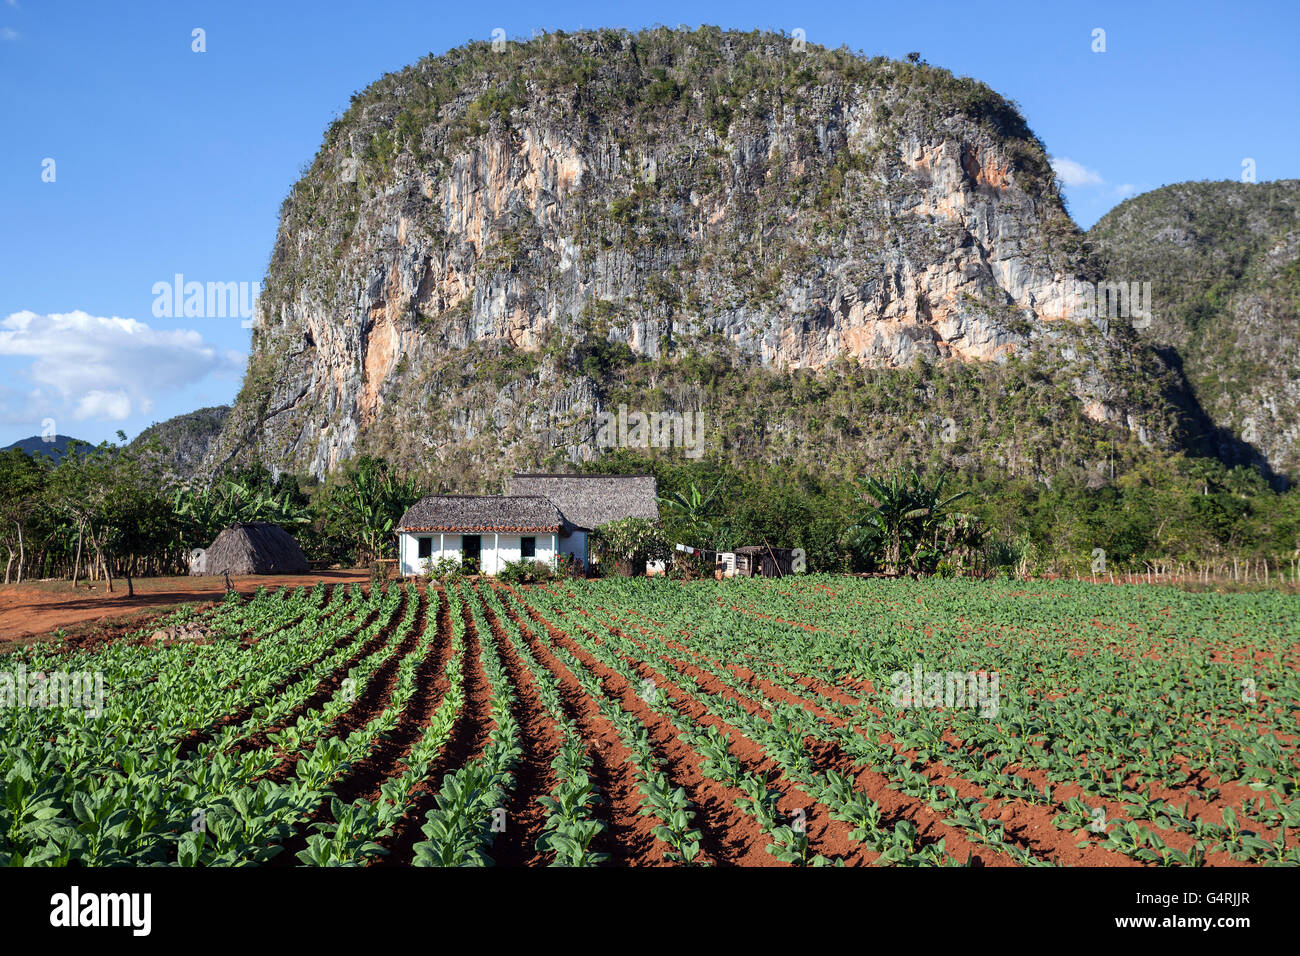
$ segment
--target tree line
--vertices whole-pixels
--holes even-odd
[[[75,442],[57,463],[43,454],[29,455],[16,448],[0,453],[0,546],[6,550],[5,584],[34,578],[99,579],[111,588],[115,579],[124,579],[130,593],[135,577],[188,573],[192,551],[207,548],[224,528],[244,522],[271,522],[293,535],[313,563],[361,565],[393,551],[393,531],[403,511],[426,492],[414,477],[399,475],[383,459],[359,458],[325,483],[303,481],[293,474],[274,474],[260,465],[231,469],[205,482],[179,480],[165,469],[155,448],[132,449],[106,442],[96,446]]]
[[[827,476],[811,465],[739,466],[709,459],[682,462],[620,449],[582,467],[589,473],[653,473],[659,481],[659,524],[606,528],[595,539],[617,554],[666,557],[675,544],[722,551],[749,544],[803,549],[807,570],[913,575],[1095,574],[1100,553],[1104,571],[1140,571],[1153,568],[1219,569],[1238,564],[1285,572],[1292,581],[1300,570],[1300,490],[1275,491],[1257,469],[1180,455],[1150,458],[1110,483],[1096,487],[1060,476],[1050,484],[1005,476],[912,467],[874,467],[849,480]],[[395,528],[403,512],[434,485],[374,457],[359,457],[322,482],[256,465],[228,470],[204,482],[178,480],[161,466],[158,451],[105,444],[73,446],[59,463],[15,449],[0,454],[0,546],[6,550],[5,583],[34,578],[123,579],[187,573],[192,550],[208,547],[222,529],[241,522],[269,521],[290,532],[316,566],[358,566],[395,553]]]
[[[586,467],[598,473],[653,472],[659,483],[662,542],[716,550],[765,545],[804,549],[808,570],[909,575],[944,574],[1086,575],[1098,570],[1099,559],[1105,572],[1179,568],[1189,571],[1230,568],[1234,563],[1285,571],[1290,581],[1300,572],[1300,489],[1276,491],[1256,467],[1230,467],[1215,459],[1177,454],[1140,461],[1113,482],[1097,485],[1059,475],[1050,483],[986,472],[975,473],[882,462],[847,480],[827,476],[813,465],[796,462],[739,468],[713,461],[683,462],[618,450]]]

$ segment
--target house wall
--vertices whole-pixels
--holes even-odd
[[[479,535],[482,545],[480,564],[483,574],[496,574],[506,563],[521,560],[521,538],[530,536],[536,539],[535,560],[554,566],[557,552],[557,535],[543,533],[529,535],[484,533]],[[430,560],[434,565],[443,557],[461,560],[461,535],[457,533],[438,534],[404,533],[399,536],[399,561],[402,574],[408,576],[424,573],[423,562],[419,557],[418,538],[427,537],[432,541]]]
[[[575,557],[581,562],[584,568],[588,566],[589,562],[587,531],[576,530],[566,537],[560,537],[558,542],[559,552]]]
[[[441,558],[460,559],[460,535],[450,533],[441,536],[446,546],[440,551],[440,534],[400,534],[399,539],[399,562],[401,575],[410,576],[424,573],[423,562],[419,557],[418,538],[429,537],[432,541],[432,549],[429,561],[435,565]]]

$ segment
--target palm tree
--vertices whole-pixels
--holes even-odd
[[[859,478],[859,494],[869,506],[857,523],[846,531],[846,539],[862,541],[873,531],[883,547],[883,562],[890,573],[906,572],[914,575],[933,570],[949,546],[955,544],[954,536],[965,537],[975,521],[971,516],[951,511],[951,505],[970,493],[964,491],[945,497],[944,489],[950,473],[942,471],[931,484],[915,468],[908,472],[895,472],[883,480],[870,476]]]
[[[345,481],[333,490],[328,501],[328,513],[330,518],[356,546],[359,560],[364,563],[383,555],[393,543],[392,532],[404,511],[424,494],[414,476],[398,477],[383,460],[366,457],[359,459],[356,468],[349,473]]]

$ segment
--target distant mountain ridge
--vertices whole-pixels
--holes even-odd
[[[162,468],[163,472],[173,478],[187,480],[194,476],[230,411],[230,407],[222,405],[204,408],[152,424],[125,446],[129,450],[143,455]],[[43,454],[58,464],[65,456],[69,444],[80,440],[64,435],[58,435],[50,442],[39,436],[32,436],[13,443],[0,450],[19,448],[29,455]]]
[[[220,432],[230,411],[230,406],[221,405],[203,408],[156,423],[143,430],[127,447],[131,450],[155,457],[167,473],[182,480],[191,479],[210,450],[212,442]]]
[[[38,435],[19,440],[3,447],[0,451],[7,451],[11,449],[18,448],[30,455],[40,454],[50,458],[56,463],[60,462],[67,453],[69,444],[83,440],[60,434],[54,436],[48,440]]]

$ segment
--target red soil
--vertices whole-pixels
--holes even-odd
[[[159,615],[139,616],[143,611],[162,611],[182,603],[215,601],[224,596],[225,586],[223,577],[204,576],[136,579],[134,597],[127,597],[125,581],[114,581],[114,593],[108,593],[104,582],[80,584],[74,592],[69,582],[56,582],[0,586],[0,650],[8,642],[19,642],[87,622],[104,622],[133,615],[126,621],[124,630],[133,630]],[[262,575],[240,576],[231,579],[232,584],[241,594],[250,595],[260,586],[270,590],[291,589],[300,585],[311,587],[321,580],[331,583],[368,582],[369,574],[364,571],[322,571],[304,575]]]
[[[467,602],[462,602],[461,613],[465,628],[461,661],[462,692],[464,701],[446,745],[426,777],[416,789],[416,800],[390,835],[376,841],[390,852],[371,865],[389,866],[412,863],[414,845],[424,839],[422,829],[429,811],[434,808],[446,775],[480,757],[496,724],[491,712],[492,692],[479,658],[480,638],[469,615]]]
[[[804,746],[822,771],[832,770],[857,781],[855,785],[882,808],[882,824],[887,828],[904,819],[912,820],[925,844],[945,840],[945,850],[960,861],[970,859],[973,865],[1011,865],[1011,861],[969,841],[962,830],[942,823],[940,817],[921,800],[888,788],[888,778],[869,770],[860,770],[835,742],[806,737]],[[670,665],[696,680],[706,691],[733,698],[753,714],[762,710],[756,699],[746,700],[707,672],[684,661],[669,660]],[[755,687],[769,698],[803,707],[842,726],[844,721],[764,680],[754,678]],[[648,650],[648,646],[629,637],[614,626],[609,626],[612,632]]]
[[[620,674],[601,663],[581,645],[566,635],[559,642],[599,678],[624,710],[636,716],[647,729],[662,767],[674,787],[682,787],[695,812],[693,826],[700,831],[700,861],[717,864],[757,866],[777,864],[774,858],[763,851],[770,839],[763,834],[756,821],[738,808],[734,802],[745,795],[741,790],[704,778],[699,769],[700,754],[677,737],[678,731],[665,716],[653,710],[633,686]]]
[[[177,755],[184,759],[227,726],[240,723],[248,719],[261,701],[256,699],[240,709],[222,717],[206,728],[197,728],[182,739]],[[329,647],[315,657],[298,665],[272,686],[262,695],[262,699],[273,699],[297,679],[302,671],[312,667],[325,657],[337,651],[339,647],[352,640],[355,631],[340,637]],[[322,619],[322,626],[338,617],[342,610],[333,610]],[[327,603],[333,596],[331,587],[331,594],[326,597]],[[255,639],[244,646],[257,643]]]
[[[593,842],[593,849],[609,853],[614,865],[659,865],[665,863],[663,845],[653,836],[654,820],[640,813],[640,795],[633,769],[633,755],[622,742],[615,727],[607,720],[570,670],[553,653],[549,644],[538,636],[539,629],[546,632],[553,643],[563,634],[529,606],[528,613],[535,627],[530,628],[511,605],[507,603],[507,613],[518,625],[533,654],[558,680],[566,711],[589,746],[592,762],[591,776],[605,803],[595,815],[608,824],[608,830]]]
[[[397,619],[391,619],[381,629],[329,675],[322,679],[311,696],[290,711],[278,724],[262,728],[257,733],[236,745],[236,751],[241,753],[263,748],[269,745],[268,735],[279,731],[296,722],[299,717],[319,708],[336,693],[351,668],[362,659],[376,650],[387,640],[397,623]],[[344,641],[349,642],[357,637],[358,633],[373,624],[379,613],[379,609],[375,607]]]
[[[397,670],[402,660],[414,650],[419,635],[413,627],[371,675],[364,690],[334,722],[324,730],[323,736],[344,739],[390,708],[392,691],[396,681]],[[373,645],[376,650],[384,646],[391,638],[404,617],[409,598],[403,588],[400,602],[369,646]],[[313,710],[324,704],[342,682],[353,663],[348,662],[346,666],[337,669],[312,698],[316,703],[306,709]],[[266,777],[279,783],[289,778],[302,753],[282,754],[280,762]],[[358,661],[374,651],[363,649]],[[289,726],[293,721],[286,721],[284,726]]]
[[[476,589],[475,596],[491,629],[495,643],[516,695],[511,711],[520,729],[522,756],[513,774],[514,782],[509,805],[506,809],[505,831],[497,836],[491,847],[492,860],[499,866],[537,865],[545,861],[534,845],[543,833],[547,812],[537,799],[550,793],[558,780],[551,764],[559,752],[562,741],[553,718],[541,701],[536,681],[511,644],[501,623]]]
[[[1131,805],[1085,796],[1081,785],[1055,783],[1052,792],[1054,801],[1051,806],[1030,803],[1018,798],[993,799],[981,813],[985,819],[1002,821],[1006,837],[1034,853],[1063,865],[1106,866],[1141,865],[1131,858],[1093,843],[1083,847],[1075,845],[1091,836],[1087,830],[1062,831],[1052,822],[1070,798],[1079,797],[1090,806],[1100,806],[1110,819],[1131,819]],[[1175,786],[1140,782],[1135,774],[1125,785],[1131,790],[1146,789],[1152,798],[1187,807],[1188,818],[1221,824],[1223,806],[1238,804],[1256,794],[1238,784],[1206,779],[1198,786],[1218,786],[1224,790],[1213,804],[1191,790],[1193,785]],[[937,758],[918,768],[937,786],[951,786],[963,797],[982,797],[983,789]],[[791,675],[796,682],[818,695],[849,705],[864,706],[878,717],[885,716],[865,700],[845,694],[843,690],[806,675]],[[1150,820],[1137,822],[1158,834],[1168,846],[1188,852],[1196,842],[1189,833],[1159,827]],[[1045,770],[1013,765],[1003,771],[1026,780],[1041,789],[1048,782]],[[847,724],[810,699],[787,694],[789,702],[818,714],[839,727]],[[1238,820],[1250,821],[1248,828],[1270,841],[1276,838],[1276,831],[1238,811]],[[1223,852],[1206,853],[1206,864],[1218,866],[1248,866]],[[708,660],[672,639],[639,627],[642,633],[675,649]],[[736,665],[712,661],[709,666],[723,667],[744,680],[753,681],[756,675]],[[780,700],[784,691],[760,680],[761,692]],[[1295,841],[1300,829],[1288,828],[1288,843]],[[895,752],[915,757],[914,753],[895,747]],[[890,735],[884,734],[881,743],[891,743]],[[949,743],[961,744],[946,734]]]

